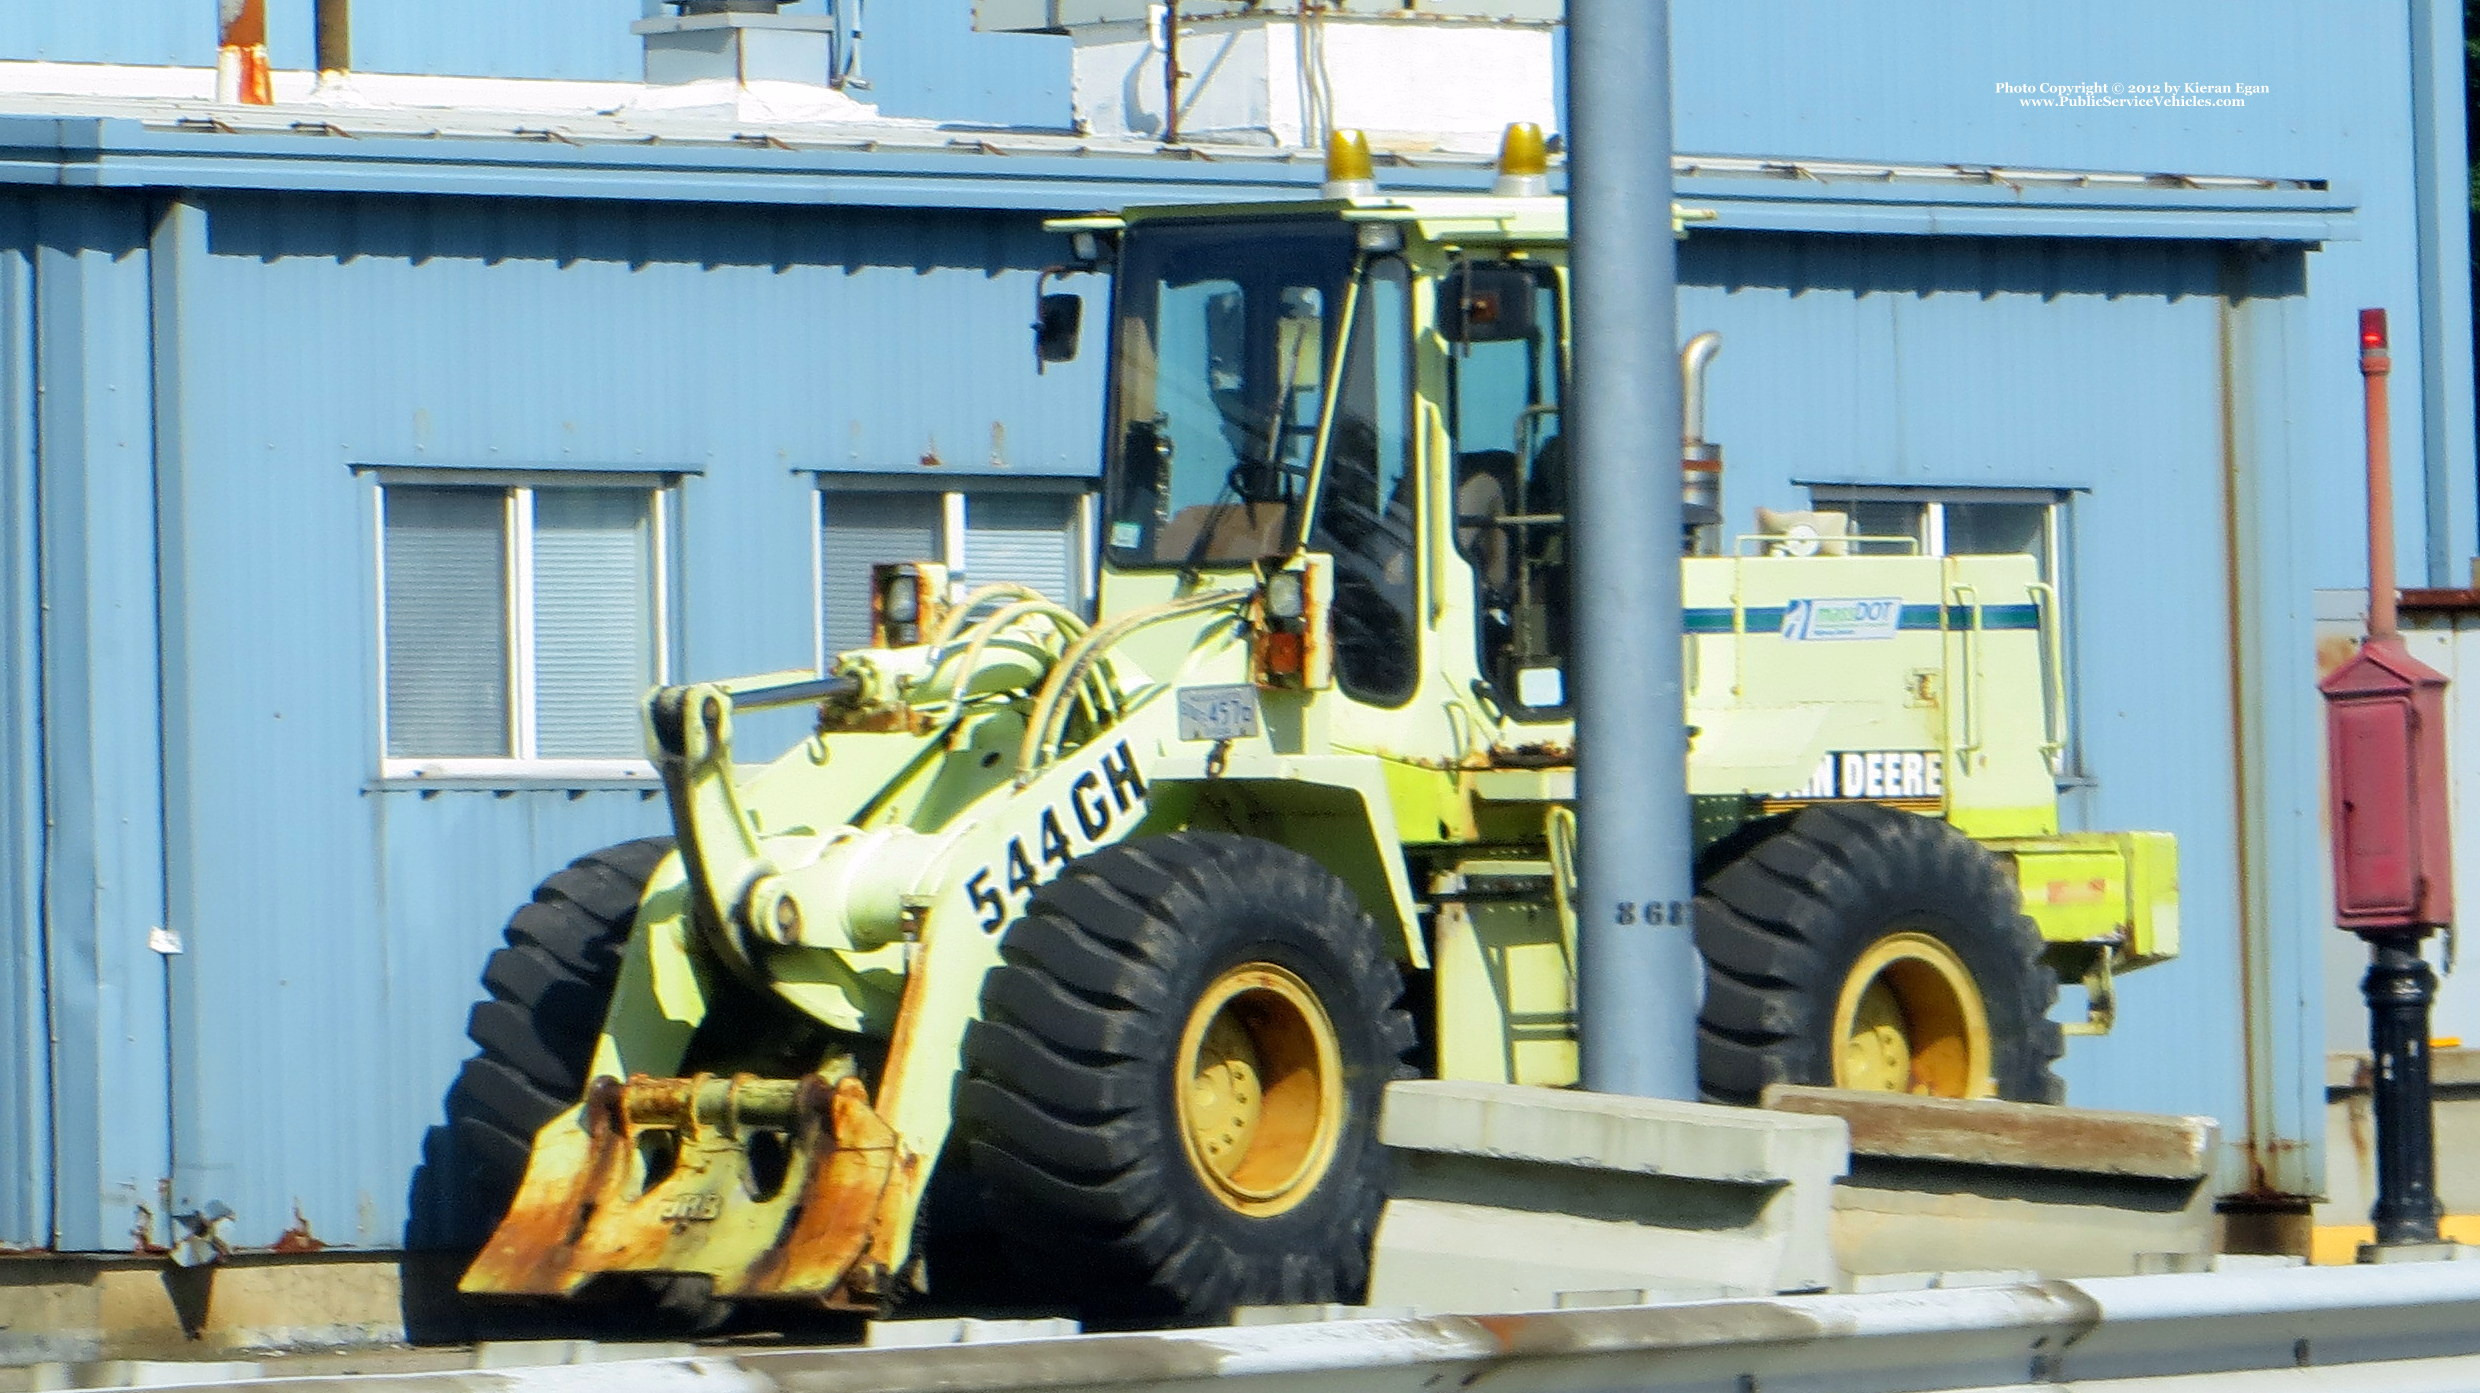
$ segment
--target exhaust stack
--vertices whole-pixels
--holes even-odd
[[[1705,439],[1705,377],[1708,366],[1721,347],[1721,335],[1708,329],[1691,337],[1680,353],[1682,389],[1682,423],[1683,519],[1688,554],[1712,554],[1719,549],[1715,533],[1720,520],[1722,447]]]

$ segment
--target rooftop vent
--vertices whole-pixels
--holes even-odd
[[[840,88],[869,86],[859,75],[860,14],[863,0],[828,0],[827,13],[788,15],[778,12],[792,0],[647,0],[646,17],[630,27],[645,43],[645,82],[656,87],[718,81],[745,88],[759,83],[790,83]]]
[[[1004,0],[975,0],[975,26],[984,31],[1062,33],[1074,39],[1073,99],[1079,128],[1098,135],[1299,147],[1320,147],[1334,130],[1360,129],[1381,149],[1491,152],[1511,121],[1557,128],[1552,59],[1565,0]]]

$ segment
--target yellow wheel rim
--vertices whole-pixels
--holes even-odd
[[[1343,1098],[1340,1052],[1332,1022],[1314,994],[1298,976],[1272,963],[1254,962],[1229,969],[1214,981],[1194,1005],[1182,1033],[1173,1080],[1178,1126],[1186,1156],[1211,1195],[1234,1210],[1257,1218],[1292,1209],[1314,1192],[1332,1161],[1342,1128]]]
[[[1881,937],[1862,954],[1844,980],[1834,1019],[1834,1080],[1836,1087],[1954,1098],[1993,1097],[1991,1035],[1985,1003],[1967,967],[1946,943],[1922,932],[1902,931]]]

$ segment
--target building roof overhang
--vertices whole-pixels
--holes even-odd
[[[14,92],[0,79],[0,186],[474,196],[1005,210],[1051,214],[1139,205],[1260,203],[1318,198],[1323,166],[1317,152],[1242,145],[1165,145],[1040,130],[969,127],[921,121],[770,116],[764,111],[643,106],[634,85],[397,79],[412,90],[471,105],[302,98],[249,108],[146,89],[80,96]],[[1677,202],[1712,213],[1711,229],[1855,234],[2157,239],[2306,243],[2355,239],[2356,193],[2326,180],[1693,155],[1674,158]],[[1462,154],[1382,153],[1379,180],[1389,198],[1481,194],[1492,179],[1487,160]]]

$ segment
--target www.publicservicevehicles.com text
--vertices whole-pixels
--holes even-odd
[[[2000,81],[1994,84],[1994,94],[2014,97],[2024,107],[2245,107],[2249,98],[2267,93],[2270,87],[2264,84],[2179,82],[2173,83],[2016,83]]]

